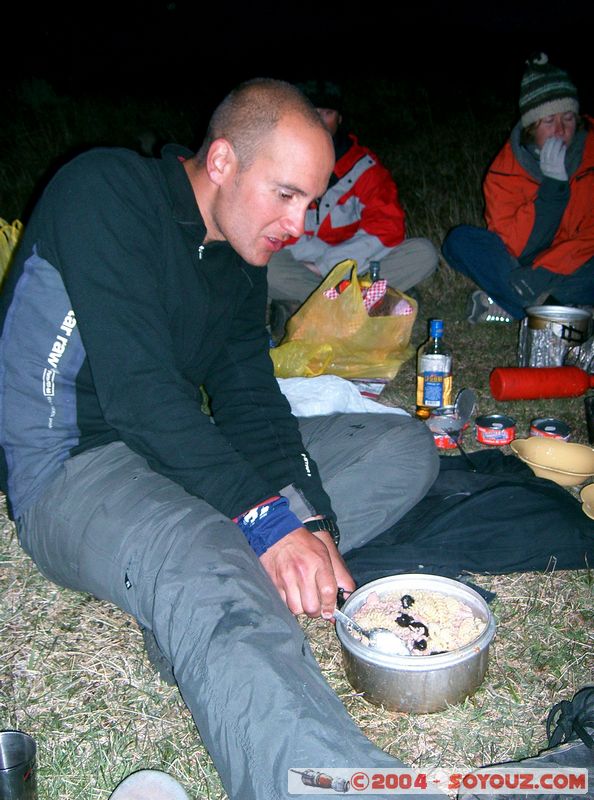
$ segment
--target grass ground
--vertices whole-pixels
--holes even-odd
[[[13,525],[1,510],[0,589],[0,727],[23,729],[35,737],[39,746],[40,800],[105,800],[117,782],[130,772],[144,767],[165,769],[179,779],[195,800],[225,798],[220,782],[177,691],[161,683],[144,657],[141,635],[132,620],[107,603],[59,588],[47,581],[19,548]],[[408,715],[388,712],[368,704],[346,683],[334,630],[324,621],[301,620],[324,674],[366,734],[385,749],[417,767],[466,768],[532,754],[545,744],[544,717],[552,704],[594,681],[594,574],[588,570],[478,577],[476,582],[498,594],[492,608],[499,624],[486,679],[477,693],[462,704],[435,715]],[[409,220],[409,234],[429,236],[438,247],[448,227],[461,221],[481,223],[480,177],[513,120],[508,105],[493,99],[468,108],[462,99],[446,119],[439,117],[428,97],[410,96],[405,88],[380,83],[365,94],[354,84],[352,91],[359,99],[353,121],[363,140],[375,147],[396,175]],[[140,109],[131,103],[101,108],[85,103],[74,105],[39,86],[29,86],[29,95],[19,96],[10,124],[0,130],[0,143],[11,143],[11,158],[0,158],[0,217],[23,219],[36,182],[64,154],[90,143],[138,145],[138,134],[155,127],[159,136],[189,143],[191,127],[187,113]],[[515,365],[517,325],[469,327],[464,318],[465,297],[472,285],[442,264],[438,273],[421,288],[421,310],[412,335],[415,346],[425,338],[428,317],[443,317],[446,336],[454,355],[454,388],[471,387],[478,393],[480,413],[499,412],[516,417],[519,436],[526,436],[531,418],[556,415],[570,424],[574,441],[586,442],[582,398],[521,403],[494,403],[488,388],[488,374],[495,365]],[[414,409],[414,360],[407,362],[382,396],[382,402]],[[470,430],[464,439],[469,451],[477,447]],[[385,113],[378,126],[378,108]]]

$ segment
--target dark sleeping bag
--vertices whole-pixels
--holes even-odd
[[[551,481],[536,477],[530,468],[513,455],[506,456],[500,450],[483,450],[470,454],[477,471],[473,473],[462,456],[441,456],[439,476],[426,496],[392,527],[365,545],[346,554],[345,560],[358,586],[393,573],[429,573],[454,578],[470,573],[495,574],[533,571],[579,569],[594,565],[594,522],[582,512],[581,505],[567,490]]]

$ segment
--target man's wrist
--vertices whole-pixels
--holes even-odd
[[[336,547],[338,547],[340,540],[340,531],[335,521],[330,518],[316,518],[318,519],[313,519],[303,522],[303,526],[312,533],[325,532],[329,533]]]
[[[244,513],[233,520],[239,526],[246,537],[252,549],[258,557],[289,533],[304,525],[290,509],[287,499],[281,496],[275,496]]]

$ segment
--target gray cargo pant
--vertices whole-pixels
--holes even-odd
[[[66,461],[47,491],[17,522],[20,541],[45,576],[59,584],[113,602],[153,632],[161,649],[173,666],[178,686],[232,800],[275,800],[288,797],[289,768],[352,767],[400,767],[405,766],[372,744],[359,730],[322,676],[298,622],[284,604],[238,527],[202,500],[186,493],[180,486],[151,470],[144,459],[119,442],[82,453]],[[333,500],[346,550],[376,536],[424,496],[437,474],[438,454],[426,426],[408,417],[385,414],[358,414],[302,419],[303,442],[318,464],[324,484]]]
[[[380,277],[387,280],[389,285],[396,289],[405,292],[432,275],[438,267],[439,256],[434,246],[428,239],[418,238],[406,239],[380,260]],[[296,301],[302,303],[320,284],[322,277],[314,273],[301,262],[296,260],[288,249],[284,248],[272,256],[268,264],[268,300]],[[358,274],[364,274],[364,270],[360,269]]]

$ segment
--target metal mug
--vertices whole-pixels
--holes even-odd
[[[520,326],[518,344],[518,366],[540,367],[563,366],[570,349],[575,350],[588,338],[592,324],[592,314],[582,309],[566,306],[543,305],[528,307]]]
[[[0,800],[37,800],[36,761],[36,744],[34,739],[27,734],[14,730],[5,730],[0,732]]]

